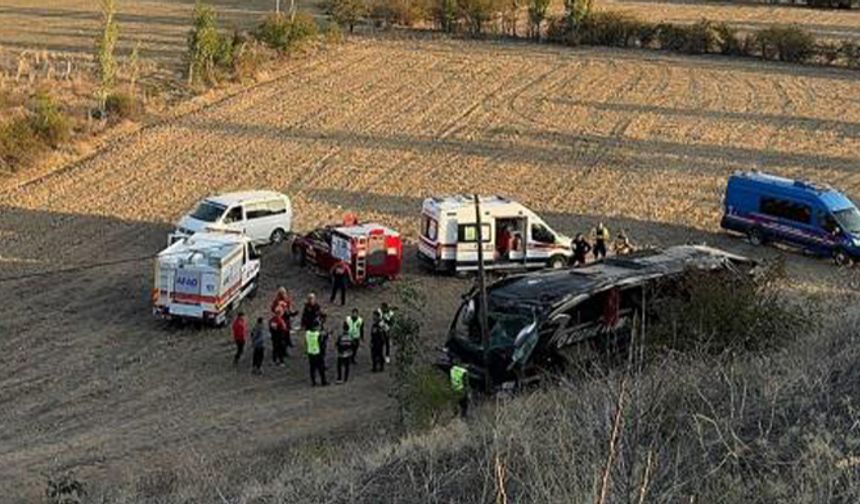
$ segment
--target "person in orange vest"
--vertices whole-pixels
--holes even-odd
[[[332,268],[330,273],[332,281],[332,290],[329,302],[334,303],[338,292],[340,292],[340,302],[341,306],[345,306],[345,298],[347,285],[350,280],[350,269],[348,264],[344,260],[339,260]]]
[[[236,347],[236,352],[233,361],[234,366],[237,366],[243,352],[247,337],[248,330],[244,312],[239,312],[231,327],[233,339]]]

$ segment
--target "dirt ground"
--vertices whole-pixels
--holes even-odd
[[[7,277],[61,267],[150,256],[162,248],[172,221],[205,194],[242,188],[275,188],[292,196],[299,230],[336,220],[347,210],[397,226],[410,239],[416,234],[421,197],[458,192],[500,193],[515,197],[544,215],[560,231],[571,234],[604,218],[611,230],[626,228],[637,243],[658,244],[705,241],[756,256],[777,254],[773,249],[757,250],[718,232],[720,196],[727,175],[737,169],[758,169],[830,182],[860,196],[860,77],[853,72],[718,58],[692,58],[637,51],[578,50],[509,43],[357,38],[340,49],[297,63],[290,74],[179,118],[156,124],[117,140],[94,156],[39,179],[7,178],[0,185],[0,349],[0,475],[13,499],[30,500],[42,493],[46,475],[70,468],[89,482],[127,481],[152,471],[226,458],[241,461],[311,435],[327,436],[393,417],[386,376],[368,374],[366,355],[350,385],[310,389],[304,361],[294,356],[285,370],[267,367],[261,378],[231,367],[231,348],[227,331],[170,328],[149,316],[150,261],[133,261],[84,272],[16,280]],[[427,294],[427,339],[439,342],[468,281],[420,273],[410,253],[403,281],[416,281]],[[827,260],[789,255],[789,272],[798,288],[834,296],[853,295],[859,273],[833,268]],[[251,315],[262,314],[276,285],[288,285],[297,297],[325,290],[325,282],[291,265],[284,250],[266,251],[263,295],[245,307]],[[365,315],[383,300],[395,300],[395,284],[349,293]],[[339,307],[329,307],[335,321],[347,313]]]

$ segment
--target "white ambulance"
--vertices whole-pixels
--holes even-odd
[[[567,264],[572,254],[570,238],[556,232],[536,214],[521,204],[500,196],[480,197],[484,261],[485,269],[561,268]],[[425,199],[423,203],[418,254],[419,258],[436,270],[458,272],[478,270],[478,238],[474,197],[466,194]]]
[[[152,290],[153,312],[158,317],[172,319],[195,319],[220,325],[226,322],[227,314],[236,309],[243,299],[256,291],[260,269],[260,261],[250,238],[241,233],[205,230],[178,240],[158,254],[155,264],[154,285]]]

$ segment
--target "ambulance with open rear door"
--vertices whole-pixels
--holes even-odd
[[[489,270],[559,268],[566,266],[572,254],[570,238],[554,231],[547,223],[531,210],[517,202],[500,196],[480,197],[481,223],[483,230],[480,234],[482,242],[485,268]],[[478,238],[475,197],[467,195],[451,196],[425,199],[422,208],[418,258],[433,269],[439,271],[459,272],[478,270]]]

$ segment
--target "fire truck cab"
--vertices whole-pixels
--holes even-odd
[[[328,276],[336,261],[343,260],[349,265],[352,285],[358,285],[382,282],[395,279],[401,273],[402,261],[402,241],[399,232],[378,223],[367,223],[317,229],[295,239],[292,245],[292,254],[295,261],[302,266],[307,266],[324,276]]]

